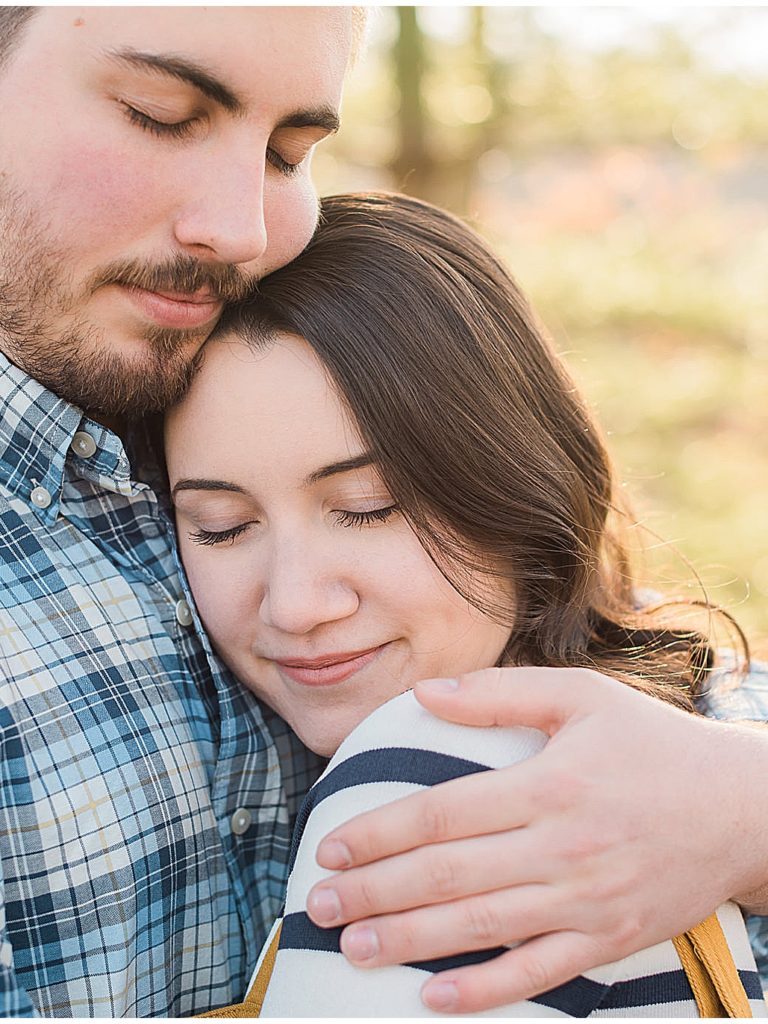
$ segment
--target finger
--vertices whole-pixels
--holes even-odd
[[[414,911],[361,921],[347,927],[341,934],[341,950],[353,964],[364,967],[377,967],[401,963],[433,961],[463,953],[491,949],[560,927],[564,912],[562,901],[552,887],[541,885],[529,885],[486,893],[446,904],[437,904]]]
[[[604,700],[607,692],[621,686],[616,681],[590,670],[574,668],[508,667],[481,670],[463,675],[454,680],[425,680],[416,684],[413,692],[421,704],[436,715],[449,721],[478,726],[506,726],[519,725],[537,728],[552,736],[570,719],[586,714]]]
[[[561,931],[542,935],[490,961],[438,974],[424,985],[421,992],[423,1003],[434,1011],[464,1015],[513,1004],[532,998],[566,983],[582,973],[610,960],[609,954],[587,936],[579,932]]]
[[[552,877],[555,864],[552,857],[540,853],[541,842],[531,830],[511,832],[423,847],[394,858],[388,858],[373,865],[338,874],[316,885],[308,894],[307,911],[314,923],[322,927],[333,927],[377,915],[388,914],[525,883],[545,883]]]
[[[509,768],[483,772],[442,783],[353,818],[324,838],[318,846],[316,857],[318,865],[333,870],[340,870],[358,866],[425,845],[517,828],[528,824],[547,800],[552,788],[541,782],[536,756]]]

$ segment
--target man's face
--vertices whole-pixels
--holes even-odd
[[[223,303],[247,293],[257,279],[293,258],[307,244],[315,225],[318,206],[308,170],[313,146],[334,129],[350,45],[351,19],[349,8],[117,8],[43,8],[29,23],[0,79],[0,349],[50,389],[90,412],[107,418],[160,409],[183,393],[193,374],[196,354],[219,317]]]

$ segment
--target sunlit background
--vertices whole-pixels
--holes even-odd
[[[372,12],[367,53],[350,76],[341,135],[315,158],[320,192],[391,187],[433,200],[469,218],[504,254],[599,416],[645,534],[650,569],[673,591],[695,594],[689,559],[713,600],[729,609],[743,623],[759,653],[768,654],[768,154],[768,10],[759,8],[532,8],[508,7],[383,7]]]

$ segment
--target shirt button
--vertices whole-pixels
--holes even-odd
[[[234,812],[231,819],[231,830],[233,834],[238,836],[242,835],[248,830],[252,823],[252,815],[247,809],[241,808]]]
[[[52,501],[51,494],[43,487],[37,486],[31,491],[30,498],[33,504],[40,509],[44,509],[49,507]]]
[[[175,609],[175,614],[177,622],[182,626],[186,627],[191,625],[193,620],[190,607],[187,601],[182,598],[176,602]]]
[[[94,455],[97,449],[96,443],[92,436],[84,431],[77,431],[74,436],[70,446],[71,450],[77,455],[83,458],[89,458]]]

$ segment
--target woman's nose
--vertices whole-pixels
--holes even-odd
[[[359,606],[359,595],[349,576],[341,571],[334,558],[323,556],[321,552],[308,550],[307,546],[286,546],[274,552],[264,582],[264,590],[260,608],[260,615],[265,624],[284,633],[303,635],[325,623],[337,621],[353,615]]]

